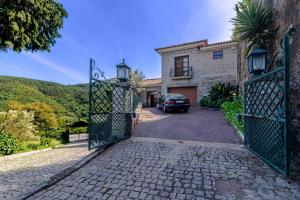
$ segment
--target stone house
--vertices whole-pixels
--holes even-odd
[[[208,44],[207,39],[198,41],[174,45],[155,49],[161,56],[162,70],[161,89],[161,93],[179,93],[183,94],[189,98],[192,105],[197,105],[197,104],[202,96],[206,95],[210,87],[216,83],[229,81],[237,83],[237,56],[238,52],[237,49],[237,43],[232,41],[219,42],[219,43]]]

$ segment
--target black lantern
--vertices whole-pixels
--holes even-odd
[[[121,63],[116,66],[117,68],[117,79],[121,82],[127,82],[129,79],[130,67],[125,64],[125,60],[123,59]]]
[[[267,51],[264,49],[256,48],[252,50],[252,51],[248,57],[248,72],[255,75],[259,75],[266,70],[267,58]]]

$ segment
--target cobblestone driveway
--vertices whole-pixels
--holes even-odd
[[[49,178],[67,168],[71,166],[78,161],[90,153],[87,149],[87,143],[80,143],[78,144],[66,145],[63,147],[52,150],[46,151],[42,151],[32,154],[28,154],[16,155],[0,157],[0,200],[10,199],[15,200],[22,195],[27,193],[49,180]]]
[[[201,142],[167,140],[148,138],[133,138],[122,142],[110,148],[82,168],[72,174],[49,188],[29,198],[33,200],[62,199],[153,199],[158,200],[177,199],[181,200],[206,199],[270,199],[275,200],[300,199],[300,195],[299,182],[292,182],[280,175],[239,145],[233,144],[199,143]]]
[[[201,109],[197,107],[191,107],[188,113],[163,113],[162,111],[155,108],[146,108],[142,111],[137,128],[135,132],[135,136],[142,137],[149,137],[166,139],[187,140],[207,142],[228,143],[240,143],[240,139],[237,134],[233,127],[227,123],[224,119],[223,113],[219,111],[212,111],[205,109]]]

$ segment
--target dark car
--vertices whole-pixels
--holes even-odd
[[[174,111],[179,111],[188,112],[190,105],[189,99],[184,96],[184,95],[176,93],[167,93],[160,98],[158,99],[157,108],[163,110],[163,112]]]

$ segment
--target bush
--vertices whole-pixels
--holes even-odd
[[[70,142],[69,141],[69,134],[70,136],[69,130],[65,130],[65,131],[61,133],[61,136],[60,141],[65,144],[66,143]]]
[[[200,106],[203,107],[213,107],[211,99],[210,100],[209,96],[204,96],[200,101]]]
[[[69,141],[69,134],[68,130],[67,130],[63,128],[57,128],[59,129],[54,129],[40,132],[41,137],[46,138],[51,138],[62,142],[63,143],[68,143]]]
[[[4,132],[9,134],[13,136],[18,140],[21,141],[36,140],[39,138],[34,134],[36,133],[35,128],[33,123],[34,119],[34,113],[32,112],[22,111],[10,110],[7,112],[0,112],[0,132]]]
[[[70,130],[70,134],[78,134],[87,133],[88,129],[87,131],[88,127],[78,127],[76,128],[71,128]]]
[[[59,145],[60,143],[61,145],[61,142],[57,140],[53,139],[51,139],[51,141],[49,145],[49,147],[54,147]]]
[[[49,146],[49,144],[50,144],[52,139],[50,138],[41,138],[40,143],[40,145],[45,146]]]
[[[222,104],[221,109],[224,112],[225,118],[228,121],[235,127],[240,131],[243,132],[244,127],[243,120],[239,120],[238,118],[238,114],[242,114],[244,112],[243,107],[243,101],[241,97],[237,97],[232,101],[227,101]]]
[[[54,147],[60,144],[60,143],[59,141],[52,138],[42,138],[40,144],[41,145],[43,146]]]
[[[39,148],[40,144],[37,142],[30,142],[27,144],[27,148],[33,150],[37,150]]]
[[[17,139],[11,135],[10,134],[0,133],[0,154],[5,155],[9,155],[14,153],[18,148]]]
[[[210,88],[208,95],[203,97],[199,102],[201,107],[211,107],[220,108],[221,104],[226,101],[232,101],[235,96],[239,94],[239,92],[238,87],[229,82],[225,82],[227,83],[218,83]]]

